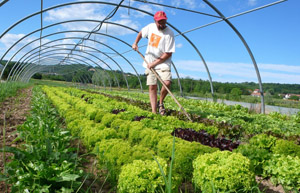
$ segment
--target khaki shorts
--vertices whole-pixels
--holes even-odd
[[[171,70],[168,68],[164,69],[157,69],[155,70],[163,81],[171,81],[172,79]],[[145,73],[147,76],[147,83],[148,87],[150,85],[156,85],[157,83],[157,77],[155,75],[150,69],[146,68]]]

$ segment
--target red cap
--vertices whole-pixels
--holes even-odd
[[[154,16],[154,20],[158,21],[163,19],[167,20],[167,17],[165,12],[163,11],[160,11],[156,12]]]

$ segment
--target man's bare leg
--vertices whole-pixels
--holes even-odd
[[[157,106],[157,85],[149,85],[149,94],[150,102],[152,110],[152,113],[156,113],[154,114],[158,113],[156,112]]]
[[[167,89],[165,88],[166,87],[162,86],[160,94],[160,100],[159,104],[163,104],[163,102],[168,93]],[[165,85],[169,88],[168,89],[170,89],[171,83],[171,81],[164,81]],[[160,107],[161,109],[163,108],[161,107]]]

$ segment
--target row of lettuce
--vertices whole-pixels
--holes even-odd
[[[84,174],[83,170],[79,169],[80,159],[77,155],[76,150],[70,147],[70,141],[73,139],[69,131],[63,129],[57,110],[53,106],[51,102],[45,95],[40,87],[34,87],[33,92],[30,115],[29,115],[24,123],[17,128],[18,136],[14,142],[20,141],[18,147],[7,146],[3,148],[1,152],[9,152],[14,155],[9,162],[5,165],[3,174],[0,174],[0,179],[6,181],[6,183],[12,185],[11,192],[68,192],[74,192],[79,191],[82,183],[82,178]]]
[[[218,135],[218,128],[212,126],[208,127],[203,124],[186,122],[171,116],[167,117],[153,114],[137,107],[102,95],[72,88],[64,88],[44,87],[43,89],[56,107],[61,116],[65,118],[66,125],[73,135],[80,137],[85,146],[96,154],[101,168],[108,171],[110,182],[117,185],[119,192],[152,192],[159,191],[166,186],[160,169],[154,158],[157,159],[165,174],[169,169],[170,159],[172,152],[173,137],[170,133],[176,128],[192,128],[196,130],[205,130],[212,134]],[[290,141],[278,139],[265,135],[257,135],[251,139],[249,144],[241,145],[235,152],[223,151],[193,142],[185,141],[176,137],[175,144],[175,153],[174,164],[172,168],[172,191],[178,190],[179,185],[183,182],[193,182],[195,188],[205,192],[212,192],[216,190],[221,192],[232,191],[252,191],[256,188],[255,175],[260,175],[266,178],[270,177],[275,184],[279,183],[288,189],[300,189],[300,172],[299,146]],[[137,116],[145,117],[139,121],[134,121]],[[118,114],[112,114],[116,110],[120,110]]]
[[[245,131],[245,135],[250,135],[263,133],[268,132],[278,136],[282,136],[288,138],[294,136],[300,136],[300,114],[290,116],[278,113],[279,112],[273,112],[267,115],[263,114],[249,113],[249,109],[245,108],[240,105],[226,105],[221,103],[217,103],[203,100],[189,99],[178,97],[177,99],[185,109],[188,113],[200,115],[202,118],[206,118],[220,122],[228,123],[234,125],[239,125]],[[125,98],[143,101],[148,103],[149,99],[148,95],[143,93],[123,91],[114,91],[104,90],[100,92],[109,94],[115,96],[119,96]],[[171,97],[167,97],[165,101],[165,107],[171,109],[180,110],[177,105]]]

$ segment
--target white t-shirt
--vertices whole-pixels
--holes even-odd
[[[158,30],[156,24],[152,23],[146,26],[141,30],[143,39],[144,38],[148,38],[148,44],[145,56],[146,62],[150,63],[154,61],[158,58],[164,53],[170,53],[170,52],[174,53],[175,51],[175,45],[174,34],[172,30],[167,26],[164,30]],[[171,57],[164,62],[156,66],[155,65],[155,69],[160,69],[171,68]],[[147,65],[144,61],[143,66],[147,69]]]

